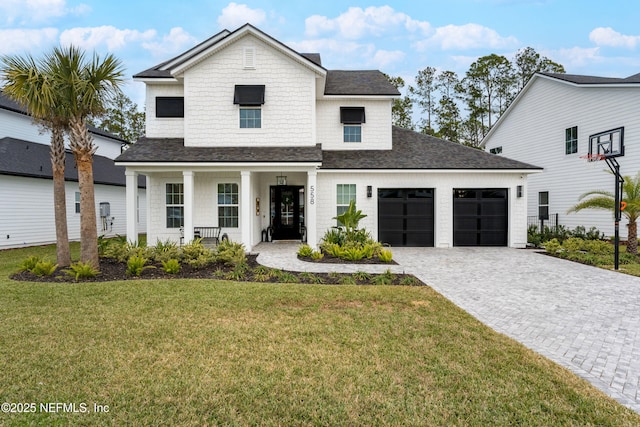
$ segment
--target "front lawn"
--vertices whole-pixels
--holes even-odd
[[[357,425],[458,426],[517,425],[640,426],[640,416],[620,405],[564,369],[486,327],[428,287],[376,286],[342,286],[248,283],[198,279],[145,280],[80,283],[13,282],[8,277],[28,255],[54,256],[52,247],[0,252],[0,373],[0,401],[37,405],[34,413],[0,413],[0,425]],[[46,414],[40,404],[53,411]]]

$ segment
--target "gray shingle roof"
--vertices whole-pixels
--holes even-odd
[[[322,153],[319,145],[299,147],[185,147],[183,138],[149,138],[143,137],[117,158],[116,162],[194,162],[198,163],[209,162],[223,163],[227,162],[234,163],[259,162],[306,162],[317,163],[322,161]]]
[[[0,174],[38,178],[52,179],[52,174],[50,155],[50,146],[26,141],[9,137],[0,138]],[[125,186],[126,180],[124,167],[115,165],[112,159],[94,154],[93,170],[94,176],[94,183],[99,184]],[[77,171],[72,153],[67,151],[65,161],[65,181],[78,181]],[[138,183],[139,187],[145,187],[145,178],[140,175]]]
[[[460,169],[486,170],[491,169],[503,170],[516,169],[529,169],[536,170],[542,168],[496,155],[490,154],[480,150],[394,126],[392,130],[393,149],[389,151],[371,150],[323,151],[322,169],[433,169],[437,170]]]
[[[26,109],[5,95],[0,91],[0,109],[4,109],[10,111],[25,115],[29,115]],[[129,142],[115,135],[101,129],[89,125],[88,128],[91,133],[122,142],[128,144]]]
[[[405,169],[531,169],[535,170],[541,168],[451,142],[405,129],[393,127],[393,150],[368,150],[322,151],[319,145],[312,147],[184,147],[184,140],[180,138],[143,138],[117,158],[115,162],[152,162],[165,163],[188,162],[200,163],[205,162],[220,163],[283,162],[301,162],[322,163],[321,169],[388,169],[392,170]]]
[[[392,85],[383,73],[377,70],[362,70],[356,71],[334,70],[330,70],[327,74],[325,89],[325,95],[387,95],[396,96],[400,95],[399,91]]]
[[[636,74],[626,78],[620,78],[604,77],[581,75],[558,73],[539,73],[542,75],[560,80],[582,85],[605,84],[629,84],[640,83],[640,74]]]

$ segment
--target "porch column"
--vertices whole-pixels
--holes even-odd
[[[241,242],[244,246],[247,252],[251,251],[252,247],[252,241],[251,204],[251,171],[241,171],[241,187],[240,191],[241,195],[240,208],[240,212],[241,218],[240,222],[241,228]]]
[[[317,246],[317,229],[316,210],[317,188],[317,169],[307,171],[307,205],[305,219],[306,224],[307,242],[311,247],[316,248]]]
[[[191,242],[194,238],[194,225],[193,221],[194,201],[194,171],[183,171],[184,207],[184,242],[186,243]]]
[[[127,168],[125,171],[126,181],[125,199],[126,209],[126,232],[127,240],[137,245],[138,239],[137,208],[138,192],[138,173]]]

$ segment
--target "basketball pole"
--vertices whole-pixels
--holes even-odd
[[[607,157],[606,160],[607,164],[615,177],[615,190],[614,203],[615,203],[614,216],[614,269],[619,270],[619,226],[621,219],[621,209],[622,193],[624,180],[620,173],[620,166],[616,159],[612,157]]]

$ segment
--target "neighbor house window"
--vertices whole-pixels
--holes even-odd
[[[75,192],[75,213],[80,213],[80,192]]]
[[[184,118],[184,97],[156,97],[156,117],[161,118]]]
[[[345,212],[348,208],[351,201],[356,202],[356,184],[337,184],[337,191],[336,214],[340,215]],[[342,225],[338,220],[338,226]]]
[[[184,187],[182,183],[166,183],[166,228],[179,228],[184,226]]]
[[[549,194],[548,190],[543,192],[539,192],[539,199],[538,206],[539,216],[539,220],[549,220]]]
[[[575,127],[565,129],[565,153],[569,154],[578,153],[578,131],[577,126],[573,126]]]
[[[218,186],[218,225],[221,227],[237,228],[239,224],[238,223],[238,184],[234,183],[220,183]]]
[[[343,142],[362,142],[362,123],[365,123],[365,111],[364,107],[340,107],[340,114],[341,122],[343,125]]]
[[[491,154],[501,154],[502,152],[502,146],[500,146],[498,147],[492,148],[489,150]]]
[[[236,85],[234,92],[234,104],[239,105],[239,124],[240,128],[261,128],[261,110],[262,106],[265,102],[265,85]]]

